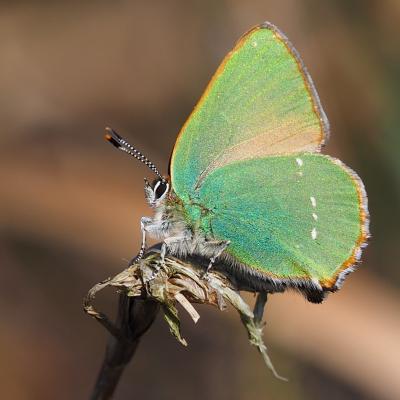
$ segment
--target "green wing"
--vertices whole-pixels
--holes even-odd
[[[196,107],[180,132],[172,154],[170,169],[173,189],[183,200],[187,199],[189,194],[199,187],[207,175],[217,168],[236,161],[276,154],[284,154],[319,151],[328,133],[328,123],[311,80],[298,54],[281,32],[268,22],[252,29],[241,38],[233,49],[225,58],[212,79]]]
[[[335,159],[319,154],[304,153],[290,156],[277,156],[236,162],[217,169],[206,177],[194,200],[210,211],[199,219],[198,210],[187,205],[188,218],[192,220],[200,219],[201,229],[206,233],[218,239],[232,241],[226,251],[237,261],[272,278],[318,280],[323,288],[334,289],[341,272],[349,269],[357,260],[361,253],[361,248],[368,236],[368,215],[365,192],[362,183],[355,173]]]

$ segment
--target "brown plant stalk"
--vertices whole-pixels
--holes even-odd
[[[140,262],[130,266],[114,277],[101,282],[90,289],[84,300],[84,310],[104,326],[111,334],[104,359],[90,400],[105,400],[111,398],[125,367],[134,355],[141,337],[151,326],[160,308],[172,334],[183,346],[188,345],[181,332],[177,306],[178,302],[196,324],[200,316],[192,304],[206,304],[214,306],[221,310],[225,310],[229,302],[239,313],[241,320],[247,331],[250,343],[258,349],[268,367],[277,378],[284,379],[277,374],[269,358],[262,336],[263,327],[262,318],[267,296],[266,292],[259,293],[253,311],[243,299],[234,284],[225,274],[212,270],[205,275],[202,267],[193,262],[187,262],[168,256],[162,265],[158,251],[149,251]],[[104,314],[96,310],[92,304],[97,293],[107,287],[113,287],[118,289],[120,296],[117,317],[114,323]]]

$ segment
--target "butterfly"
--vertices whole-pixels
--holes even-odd
[[[329,134],[329,124],[311,78],[298,53],[283,33],[273,24],[267,22],[253,28],[243,35],[224,59],[179,134],[172,152],[168,177],[163,176],[151,161],[110,128],[105,138],[113,145],[138,159],[149,167],[157,177],[151,184],[145,179],[145,193],[148,203],[154,210],[154,216],[141,218],[142,242],[139,254],[132,262],[138,261],[145,253],[147,234],[162,241],[161,260],[169,253],[178,257],[198,256],[208,260],[208,269],[219,262],[251,290],[276,292],[292,289],[298,290],[311,302],[320,303],[327,293],[338,290],[349,273],[354,270],[369,236],[369,216],[366,193],[362,182],[356,173],[337,159],[319,153]]]

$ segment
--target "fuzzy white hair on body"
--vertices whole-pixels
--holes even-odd
[[[145,194],[147,202],[155,211],[153,218],[146,217],[142,217],[141,221],[141,225],[143,236],[142,248],[146,246],[146,232],[154,239],[162,240],[161,257],[162,263],[167,252],[179,258],[183,258],[194,255],[198,255],[209,259],[210,261],[207,269],[210,269],[215,261],[223,252],[229,244],[229,241],[214,240],[206,237],[201,231],[192,229],[186,222],[182,211],[179,209],[177,200],[175,196],[170,190],[168,183],[162,195],[157,195],[159,181],[156,181],[153,187],[145,180]]]

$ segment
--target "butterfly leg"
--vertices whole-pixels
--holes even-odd
[[[165,257],[167,253],[168,247],[174,246],[179,246],[179,244],[184,242],[184,241],[189,239],[185,236],[175,236],[177,237],[172,237],[166,238],[162,244],[160,254],[160,261],[152,275],[150,279],[150,280],[154,279],[159,271],[165,264]]]
[[[206,276],[209,271],[210,271],[216,260],[230,244],[229,240],[225,241],[211,241],[205,242],[207,247],[213,247],[214,249],[214,254],[210,259],[209,265],[208,266],[204,275]]]
[[[167,247],[168,247],[167,243],[167,239],[165,239],[163,243],[162,243],[160,255],[160,261],[161,265],[164,265],[165,263],[165,257],[167,253]]]
[[[129,263],[129,267],[130,266],[138,262],[143,257],[146,247],[146,227],[150,224],[152,223],[152,219],[148,217],[142,217],[141,220],[141,224],[142,240],[140,249],[138,254],[133,258],[131,260]]]
[[[160,256],[162,265],[164,262],[165,258],[168,248],[173,249],[172,254],[179,254],[181,253],[186,254],[189,246],[189,242],[191,241],[192,237],[189,231],[184,231],[179,235],[165,238],[161,248],[161,254]]]

